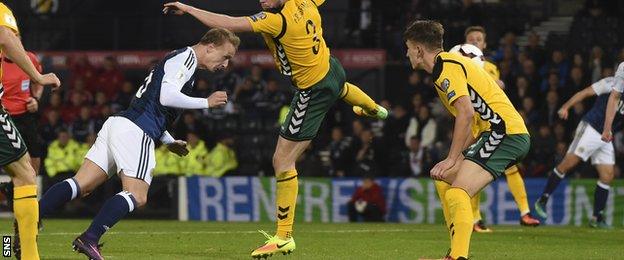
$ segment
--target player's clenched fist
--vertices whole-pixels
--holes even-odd
[[[172,13],[178,15],[182,15],[189,12],[193,7],[190,6],[179,2],[168,2],[170,3],[165,3],[164,6],[163,13],[165,14]]]
[[[225,91],[217,91],[213,93],[207,98],[209,107],[212,108],[223,106],[227,103],[227,95]]]

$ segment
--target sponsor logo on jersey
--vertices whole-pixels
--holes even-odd
[[[445,92],[446,92],[450,84],[450,81],[446,78],[442,81],[441,86],[442,90]]]
[[[267,17],[266,13],[262,12],[260,12],[251,16],[250,17],[252,21],[256,22],[260,20],[266,19]]]

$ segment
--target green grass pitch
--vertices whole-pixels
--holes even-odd
[[[255,230],[262,229],[270,232],[274,230],[274,223],[233,223],[123,220],[106,234],[101,241],[105,243],[102,252],[107,259],[249,259],[249,252],[264,241],[264,237]],[[398,259],[439,258],[445,254],[449,245],[447,233],[442,225],[382,224],[343,224],[295,223],[297,250],[288,256],[275,256],[271,259]],[[489,234],[473,234],[471,245],[471,259],[624,259],[624,229],[598,230],[582,227],[556,227],[552,226],[532,228],[513,226],[493,226],[494,232]],[[71,241],[88,226],[89,220],[44,220],[45,227],[38,238],[41,259],[86,259],[71,250]],[[12,232],[11,220],[0,220],[0,233],[6,235]]]

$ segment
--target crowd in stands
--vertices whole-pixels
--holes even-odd
[[[154,174],[221,176],[231,174],[272,176],[271,160],[280,120],[285,114],[292,95],[290,87],[282,84],[259,66],[242,69],[230,69],[214,78],[197,77],[193,96],[205,97],[215,90],[226,90],[231,100],[223,109],[199,111],[185,111],[170,130],[174,137],[186,140],[189,144],[190,154],[184,158],[168,153],[164,145],[156,149],[157,167]],[[432,86],[432,79],[421,70],[407,74],[401,87],[409,89],[410,95],[398,100],[384,100],[380,103],[391,110],[391,116],[385,121],[377,121],[363,118],[345,117],[341,121],[327,120],[318,138],[299,161],[302,176],[428,176],[429,169],[445,155],[451,139],[452,119],[438,101]],[[519,47],[516,41],[516,33],[509,31],[501,37],[487,40],[493,48],[485,51],[487,58],[498,65],[507,95],[524,118],[532,136],[532,149],[522,166],[524,176],[542,177],[563,157],[573,137],[576,126],[594,100],[588,100],[573,107],[568,120],[559,119],[557,112],[561,105],[575,93],[604,77],[613,76],[615,64],[624,61],[624,50],[621,39],[604,47],[599,39],[593,39],[591,47],[582,49],[540,45],[539,34],[531,33],[526,47]],[[47,153],[43,162],[48,176],[76,171],[106,118],[127,107],[141,83],[128,81],[113,57],[107,58],[101,67],[93,67],[84,57],[73,61],[63,92],[52,93],[46,106],[42,107],[40,132],[45,144]],[[464,24],[453,24],[449,30],[449,38],[458,39],[456,43],[463,42],[463,31],[453,33],[453,26],[465,28]],[[615,142],[618,159],[624,157],[622,139],[619,135]],[[574,19],[586,19],[592,12],[582,12]],[[403,41],[399,38],[392,41],[400,52]],[[581,170],[579,174],[591,176],[592,172]],[[573,26],[570,38],[577,34]]]

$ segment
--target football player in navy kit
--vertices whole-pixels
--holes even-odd
[[[155,166],[154,149],[154,142],[159,140],[168,146],[169,150],[181,156],[187,155],[186,142],[174,139],[165,129],[179,115],[182,109],[203,109],[224,106],[227,101],[226,93],[221,91],[213,93],[208,98],[198,98],[189,96],[193,86],[193,76],[197,68],[217,71],[225,69],[238,48],[240,41],[236,35],[225,29],[211,29],[203,37],[198,44],[171,52],[153,68],[137,92],[129,107],[124,111],[107,119],[99,133],[95,142],[87,154],[81,167],[75,176],[56,184],[45,193],[40,201],[41,216],[48,216],[67,202],[87,195],[113,175],[117,174],[122,182],[123,190],[106,201],[87,230],[73,241],[74,249],[92,259],[103,259],[99,249],[99,240],[104,233],[123,217],[137,208],[146,204],[148,189],[152,178],[151,174]]]
[[[605,115],[612,90],[617,91],[622,91],[624,74],[624,63],[620,63],[615,77],[607,77],[578,92],[562,106],[558,113],[560,117],[565,120],[568,116],[568,110],[575,104],[589,97],[597,96],[594,105],[583,117],[577,128],[575,137],[562,161],[551,171],[545,188],[541,196],[535,203],[536,212],[543,218],[549,217],[546,208],[548,199],[565,175],[581,161],[585,161],[590,158],[598,173],[599,177],[594,194],[594,207],[593,216],[590,222],[590,227],[603,228],[609,228],[604,216],[604,211],[609,193],[611,183],[614,177],[615,158],[613,145],[609,140],[602,140],[603,132],[607,131],[610,137],[611,131],[617,131],[622,129],[622,109],[618,109],[618,115],[612,114],[610,125],[605,129]],[[622,99],[618,103],[622,107]]]

